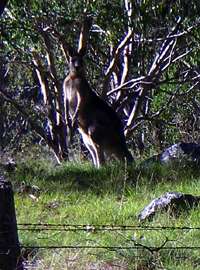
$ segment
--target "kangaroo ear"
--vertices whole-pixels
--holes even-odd
[[[84,57],[86,54],[86,48],[83,47],[79,50],[78,51],[79,56]]]

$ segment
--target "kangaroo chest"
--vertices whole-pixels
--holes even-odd
[[[74,118],[75,116],[77,119],[79,128],[87,133],[88,127],[91,123],[91,121],[93,118],[93,112],[92,107],[93,107],[91,95],[90,91],[91,91],[90,87],[89,86],[85,81],[85,80],[78,78],[74,78],[76,79],[71,79],[65,83],[65,88],[67,89],[66,94],[69,106],[70,117]]]
[[[65,81],[65,97],[67,101],[68,105],[68,108],[71,119],[73,119],[75,118],[78,111],[79,104],[80,102],[80,98],[77,89],[77,82],[74,80],[69,79]]]

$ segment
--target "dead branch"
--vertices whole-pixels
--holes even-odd
[[[119,56],[122,51],[125,47],[130,41],[133,36],[133,32],[131,29],[125,36],[118,46],[115,50],[113,54],[113,57],[108,68],[107,69],[105,73],[104,81],[103,85],[102,96],[104,97],[106,94],[108,89],[107,85],[108,86],[109,79],[112,73],[113,72],[117,62]]]
[[[44,69],[41,62],[39,55],[36,51],[37,50],[32,50],[33,63],[35,67],[36,72],[41,88],[41,90],[43,95],[43,99],[45,106],[48,102],[48,97],[50,90],[49,92],[49,87],[47,78],[44,73]]]
[[[54,134],[53,130],[57,125],[57,120],[56,113],[57,115],[56,109],[56,105],[54,101],[54,99],[55,99],[49,86],[49,84],[45,69],[46,68],[42,65],[40,57],[38,53],[34,50],[32,52],[33,58],[33,62],[36,68],[36,72],[40,83],[41,89],[43,95],[44,103],[47,107],[48,111],[48,124],[50,131],[52,139],[53,138],[55,134]]]
[[[109,75],[111,74],[116,63],[117,57],[118,57],[120,53],[130,40],[132,38],[133,34],[132,30],[131,32],[130,30],[127,34],[116,49],[113,55],[113,58],[111,62],[110,63],[110,64],[105,73],[105,77],[111,76]]]
[[[58,83],[58,79],[55,64],[53,51],[54,49],[51,42],[49,35],[47,31],[41,29],[40,32],[40,33],[42,36],[45,44],[45,48],[47,55],[48,66],[49,68],[50,74],[56,85],[57,91],[60,87],[60,85]]]
[[[132,38],[131,38],[129,43],[125,46],[123,56],[123,70],[121,79],[120,84],[120,85],[122,84],[126,81],[128,74],[130,63],[130,56],[132,53]],[[131,36],[133,32],[133,30],[131,24],[131,18],[133,10],[132,6],[132,2],[130,0],[126,0],[124,1],[126,12],[127,12],[128,20],[128,31]]]
[[[142,77],[135,78],[128,81],[117,87],[113,89],[107,93],[107,96],[109,96],[115,93],[116,92],[117,92],[124,89],[124,90],[129,89],[133,89],[134,87],[135,86],[143,82],[146,83],[144,82],[145,76],[140,76]]]
[[[175,35],[179,28],[181,21],[182,20],[178,20],[177,24],[167,36],[164,42],[161,46],[155,57],[153,62],[144,80],[140,83],[139,88],[139,93],[135,101],[135,103],[133,107],[127,122],[125,134],[127,135],[127,134],[131,127],[138,114],[141,107],[141,105],[145,96],[149,90],[153,88],[151,87],[158,82],[164,70],[166,70],[174,60],[175,56],[174,52],[177,40],[177,36],[176,38],[171,38],[172,35]],[[184,58],[184,54],[182,54],[183,56]]]
[[[160,246],[156,247],[150,247],[137,242],[135,240],[131,240],[133,241],[135,246],[138,247],[142,247],[144,249],[148,250],[151,254],[156,253],[163,249],[168,242],[173,241],[175,240],[169,240],[167,237],[166,239]]]
[[[59,123],[65,123],[64,103],[62,85],[59,81],[57,74],[54,58],[55,58],[53,51],[52,41],[50,38],[48,31],[47,31],[40,29],[40,32],[44,40],[45,45],[45,49],[47,54],[48,68],[50,72],[51,79],[52,79],[55,91],[55,97],[56,103],[54,107],[55,113],[58,116],[55,118],[59,119]],[[60,113],[57,112],[59,111]]]

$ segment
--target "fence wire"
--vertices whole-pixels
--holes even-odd
[[[187,246],[169,247],[164,247],[148,246],[149,247],[145,246],[103,246],[93,245],[95,246],[85,245],[81,246],[77,245],[57,245],[59,246],[53,245],[52,246],[46,245],[42,246],[42,245],[35,246],[31,246],[21,245],[21,248],[30,249],[98,249],[117,250],[142,250],[147,249],[150,251],[154,252],[162,250],[200,250],[200,246]]]
[[[25,230],[28,231],[44,231],[48,230],[55,231],[103,231],[141,231],[148,231],[153,230],[151,231],[170,230],[200,230],[200,227],[195,227],[185,226],[181,227],[175,226],[177,227],[169,226],[150,226],[130,225],[114,225],[102,224],[104,225],[96,224],[59,224],[39,223],[19,223],[18,226],[18,230],[21,231]]]
[[[77,232],[81,231],[88,232],[98,232],[96,231],[105,232],[113,232],[122,231],[120,232],[129,231],[181,231],[196,231],[200,230],[200,227],[180,226],[156,226],[134,225],[123,225],[101,224],[64,224],[42,223],[17,223],[18,231],[29,232],[33,233],[49,231],[54,232]],[[154,252],[158,252],[162,250],[169,251],[185,251],[200,250],[200,246],[166,246],[166,242],[167,243],[175,240],[168,240],[166,237],[166,241],[159,246],[148,246],[138,243],[133,240],[129,240],[129,243],[124,244],[120,245],[100,245],[96,244],[92,245],[88,244],[80,245],[75,244],[75,245],[61,245],[52,244],[54,245],[44,244],[46,245],[41,244],[31,245],[22,244],[19,246],[23,249],[31,250],[48,249],[48,250],[59,249],[77,250],[84,249],[101,249],[110,251],[135,250],[146,250],[152,253]],[[9,231],[0,231],[0,234],[5,233],[9,233]],[[7,246],[8,249],[16,248],[12,246],[9,247]]]
[[[88,232],[95,232],[99,231],[103,232],[132,231],[191,231],[200,230],[200,227],[180,226],[155,226],[133,225],[123,225],[101,224],[64,224],[42,223],[18,223],[18,230],[21,231],[40,232],[44,231],[67,232],[77,232],[81,231]],[[33,246],[21,245],[22,248],[29,249],[90,249],[106,249],[111,251],[122,250],[142,250],[146,249],[153,252],[161,250],[200,250],[200,246],[165,246],[165,243],[160,246],[161,247],[151,246],[146,246],[137,244],[132,241],[132,245],[120,245],[122,246],[116,245],[107,245],[109,246],[103,245],[37,245]],[[167,239],[166,243],[169,242]]]

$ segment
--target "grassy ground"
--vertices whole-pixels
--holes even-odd
[[[200,227],[200,216],[199,209],[195,209],[189,212],[183,212],[179,217],[171,216],[167,213],[160,213],[151,221],[147,221],[143,224],[138,223],[137,214],[153,199],[168,191],[177,191],[200,195],[200,172],[192,168],[177,166],[164,167],[157,165],[152,165],[147,168],[135,166],[129,167],[118,164],[109,165],[98,170],[94,169],[89,163],[76,164],[72,163],[67,163],[57,166],[48,161],[31,159],[20,163],[15,172],[9,176],[12,180],[15,192],[16,209],[20,240],[23,246],[31,246],[24,249],[24,255],[31,265],[28,269],[73,269],[104,270],[135,269],[139,270],[146,269],[185,269],[189,270],[200,269],[200,249],[186,249],[182,247],[199,247],[200,230],[196,229],[172,230],[145,230],[132,227],[128,230],[121,228],[117,230],[113,227],[104,227],[100,225],[162,226],[185,227]],[[72,224],[68,227],[52,227],[43,227],[43,229],[34,226],[30,228],[19,225],[25,223]],[[47,249],[37,248],[41,246],[48,246],[52,247],[65,246],[83,246],[88,248],[55,248]],[[74,227],[75,224],[87,224],[87,227]],[[159,247],[156,252],[148,247]],[[164,249],[159,249],[164,244]],[[98,248],[90,248],[94,245]]]

